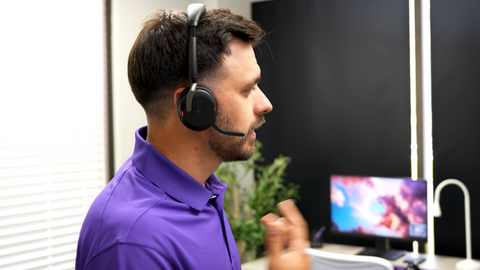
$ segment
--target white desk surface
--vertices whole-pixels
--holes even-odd
[[[421,269],[430,270],[456,270],[455,263],[466,258],[453,257],[437,255],[432,255],[428,256],[423,254],[421,255],[427,256],[426,261],[419,265]],[[335,244],[325,243],[323,247],[318,249],[323,251],[339,253],[346,254],[356,254],[361,251],[364,247]],[[242,265],[242,270],[268,270],[268,262],[267,258],[261,258],[256,260],[248,262]],[[406,263],[403,262],[405,256],[411,254],[407,252],[407,254],[396,260],[392,262],[394,266],[401,266],[406,267]]]

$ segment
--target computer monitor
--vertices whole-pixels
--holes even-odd
[[[378,256],[393,260],[403,255],[405,251],[399,251],[385,248],[386,239],[426,242],[427,238],[427,187],[424,179],[414,180],[407,178],[375,177],[336,175],[332,175],[330,179],[331,227],[331,233],[359,237],[375,238],[375,248],[367,248],[360,254]]]

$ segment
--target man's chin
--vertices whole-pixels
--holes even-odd
[[[235,154],[232,152],[229,154],[224,155],[224,161],[246,161],[250,159],[253,155],[255,151],[255,141],[254,139],[252,144],[249,139],[243,146],[242,149],[238,149]]]
[[[231,136],[216,133],[212,134],[212,137],[209,143],[212,150],[217,154],[219,158],[225,162],[241,161],[245,161],[251,158],[255,151],[255,146],[256,134],[251,128],[243,137]]]
[[[241,160],[245,161],[249,159],[254,155],[255,149],[255,139],[249,139],[245,145],[244,146],[245,148],[242,155],[243,159]]]

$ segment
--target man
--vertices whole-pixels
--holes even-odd
[[[263,115],[272,110],[272,105],[259,88],[260,72],[253,50],[265,34],[254,22],[227,10],[213,10],[206,12],[196,3],[187,15],[182,12],[160,10],[149,15],[129,55],[128,70],[129,81],[135,97],[146,112],[148,127],[140,128],[135,135],[136,140],[134,153],[124,164],[91,206],[81,230],[77,252],[76,269],[241,269],[240,260],[233,236],[223,209],[224,194],[227,187],[212,174],[222,162],[249,159],[254,152],[256,131],[265,121]],[[272,256],[272,269],[308,269],[308,257],[303,250],[307,246],[306,223],[294,205],[289,200],[278,206],[285,218],[268,215],[261,221],[269,228],[265,243]],[[208,117],[207,124],[197,124],[196,120]],[[290,252],[283,254],[284,245],[289,245]]]

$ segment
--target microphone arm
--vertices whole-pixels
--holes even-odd
[[[223,134],[231,136],[235,136],[244,137],[245,135],[244,133],[240,132],[231,131],[227,131],[220,129],[215,123],[212,125],[214,129],[215,129],[219,132]]]

